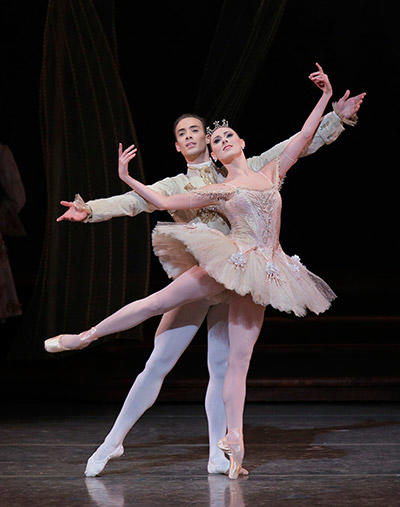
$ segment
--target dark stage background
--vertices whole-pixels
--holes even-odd
[[[368,1],[248,2],[240,7],[238,2],[213,0],[199,3],[143,4],[128,2],[56,2],[58,13],[49,9],[48,44],[43,44],[48,2],[0,2],[2,52],[1,141],[10,146],[19,166],[28,200],[20,215],[28,234],[22,238],[5,238],[24,316],[2,322],[2,390],[4,397],[55,398],[120,401],[149,355],[158,319],[81,352],[46,358],[40,344],[50,333],[79,330],[133,298],[166,285],[167,278],[149,250],[149,227],[169,216],[160,212],[149,217],[113,219],[113,224],[55,224],[53,219],[61,213],[59,198],[72,199],[75,191],[90,199],[124,192],[116,173],[116,142],[138,142],[141,157],[135,165],[136,174],[149,183],[184,170],[184,164],[173,148],[172,122],[181,112],[195,112],[215,118],[227,117],[245,139],[247,156],[258,154],[298,131],[319,95],[307,78],[317,60],[331,76],[335,101],[349,88],[353,94],[368,91],[355,128],[347,127],[338,141],[296,164],[283,187],[282,246],[291,255],[297,253],[310,269],[324,278],[339,295],[331,310],[322,316],[299,319],[267,309],[264,329],[256,347],[249,376],[249,400],[324,400],[399,399],[399,264],[397,163],[399,66],[398,30],[393,4]],[[196,400],[203,398],[206,379],[206,337],[203,329],[167,379],[161,399]],[[75,80],[56,65],[80,56],[77,36],[92,37],[86,63],[77,63]],[[108,72],[101,77],[87,62],[98,61]],[[66,100],[60,124],[58,92]],[[74,5],[75,19],[68,5]]]

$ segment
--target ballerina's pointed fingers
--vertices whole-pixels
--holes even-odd
[[[317,61],[315,64],[317,67],[319,71],[319,72],[324,73],[324,72],[321,66]]]
[[[120,144],[119,142],[118,151],[119,156],[121,156],[123,151],[123,147],[121,142]]]
[[[126,153],[125,152],[121,158],[121,162],[126,163],[127,163],[133,158],[136,156],[137,149],[135,149],[130,152]]]
[[[136,153],[131,153],[133,154],[128,155],[126,159],[126,162],[128,162],[133,159],[136,155]]]
[[[319,77],[314,77],[316,78],[310,78],[311,81],[319,87],[324,85],[327,82]]]
[[[125,154],[131,151],[131,150],[135,148],[135,146],[133,143],[132,145],[125,149],[123,153],[124,154]]]
[[[324,74],[320,74],[318,75],[310,78],[311,81],[319,86],[324,84],[328,82],[328,77]]]

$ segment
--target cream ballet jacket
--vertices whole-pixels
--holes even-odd
[[[211,160],[203,164],[189,165],[186,174],[182,173],[172,177],[168,177],[148,186],[165,195],[171,195],[199,188],[209,184],[220,183],[224,181],[224,177]],[[85,221],[94,223],[108,220],[114,217],[125,216],[134,216],[142,212],[153,212],[155,208],[135,192],[130,191],[121,195],[88,201],[86,205],[90,208],[91,214]],[[306,156],[312,154],[325,144],[329,144],[336,140],[344,130],[339,116],[333,111],[323,117],[312,141],[302,156]],[[202,222],[226,234],[230,231],[228,224],[215,212],[199,209],[189,209],[170,212],[174,220],[179,223],[193,223]],[[257,156],[251,157],[247,161],[252,170],[257,171],[280,154],[292,138],[290,138]]]

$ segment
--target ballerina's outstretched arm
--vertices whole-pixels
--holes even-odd
[[[301,130],[289,144],[288,144],[279,157],[279,175],[282,180],[289,169],[297,160],[307,145],[312,139],[319,124],[325,109],[332,95],[332,87],[328,77],[323,71],[322,67],[316,62],[318,71],[314,72],[309,75],[309,79],[317,85],[323,92],[319,100],[305,122]],[[275,161],[271,161],[260,170],[269,176],[275,165]]]
[[[128,164],[136,155],[137,150],[133,144],[123,151],[121,142],[119,145],[119,160],[118,171],[119,177],[142,197],[159,210],[170,210],[187,209],[205,207],[215,203],[215,199],[210,192],[215,191],[226,191],[226,187],[216,184],[207,186],[207,192],[202,195],[191,192],[166,196],[152,189],[130,176],[128,170]]]

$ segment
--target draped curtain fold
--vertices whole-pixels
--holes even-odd
[[[287,0],[251,0],[244,2],[225,0],[222,6],[216,31],[208,52],[208,57],[203,72],[195,105],[195,111],[212,120],[225,118],[234,124],[239,118],[259,72],[261,69],[282,17]]]
[[[31,306],[26,314],[19,346],[29,356],[42,355],[43,339],[63,331],[76,332],[86,329],[130,301],[145,296],[148,286],[150,251],[148,217],[144,213],[133,220],[121,218],[98,224],[55,223],[56,217],[63,213],[59,201],[73,199],[75,193],[80,193],[85,200],[120,194],[129,190],[119,179],[117,173],[117,142],[138,144],[129,109],[119,75],[115,47],[106,36],[95,6],[91,0],[50,0],[45,27],[40,92],[40,111],[44,159],[47,181],[47,214],[44,246],[38,280]],[[144,180],[140,151],[132,164],[132,170],[139,179]],[[108,22],[108,33],[113,25]]]
[[[113,1],[105,4],[96,0],[49,0],[44,36],[40,94],[40,111],[44,159],[47,181],[47,213],[45,238],[39,275],[31,305],[24,317],[21,336],[11,356],[43,357],[43,339],[63,331],[76,332],[89,327],[131,300],[143,297],[148,289],[150,263],[149,219],[145,213],[132,220],[122,218],[95,225],[86,224],[56,223],[54,219],[61,214],[60,199],[72,199],[77,191],[87,200],[103,196],[117,195],[129,190],[117,177],[117,143],[138,143],[119,73],[117,58]],[[200,81],[194,110],[211,119],[226,118],[233,123],[238,119],[264,62],[284,11],[286,0],[267,0],[242,2],[224,1]],[[132,164],[133,173],[144,181],[140,151]]]

